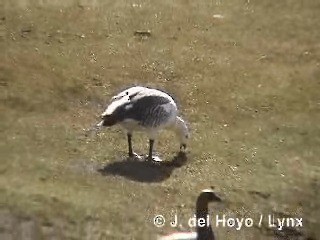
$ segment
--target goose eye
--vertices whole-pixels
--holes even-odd
[[[187,135],[185,135],[185,138],[188,139],[190,137]]]

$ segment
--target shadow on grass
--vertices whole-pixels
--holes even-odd
[[[160,182],[165,180],[169,178],[173,172],[174,169],[179,168],[186,164],[187,160],[187,156],[183,153],[179,153],[170,161],[157,162],[143,161],[136,161],[129,159],[124,160],[126,161],[120,161],[111,163],[101,169],[97,170],[103,175],[111,175],[122,176],[128,179],[141,182],[145,182],[149,183],[156,182]]]

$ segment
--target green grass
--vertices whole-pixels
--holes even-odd
[[[169,217],[176,212],[184,220],[193,215],[195,199],[200,190],[212,186],[224,200],[222,204],[212,206],[212,211],[236,217],[252,217],[256,227],[236,230],[219,227],[214,229],[219,239],[274,239],[277,234],[268,229],[266,222],[260,229],[256,224],[260,213],[303,218],[304,228],[295,230],[303,235],[302,239],[319,238],[320,180],[319,148],[320,140],[320,99],[319,95],[320,79],[320,22],[318,1],[274,1],[100,1],[95,5],[86,5],[84,1],[64,1],[42,5],[30,0],[26,8],[4,1],[0,11],[0,106],[1,112],[0,133],[0,221],[13,222],[0,228],[0,236],[19,239],[27,232],[35,239],[155,239],[157,234],[165,234],[176,230],[167,226],[157,229],[151,221],[157,213]],[[177,100],[183,116],[190,126],[192,137],[189,145],[188,162],[180,168],[172,169],[152,168],[142,165],[132,166],[126,162],[126,139],[120,128],[106,129],[97,136],[86,136],[84,130],[96,123],[110,97],[121,89],[135,84],[156,87],[170,92]],[[163,131],[156,147],[163,158],[170,162],[178,148],[172,133]],[[147,153],[147,137],[138,133],[134,138],[134,147],[138,153]],[[97,170],[109,166],[119,167],[126,176],[103,174]],[[161,178],[148,183],[136,177],[148,170]],[[151,37],[145,39],[133,35],[136,30],[151,30]],[[279,238],[284,239],[290,233],[285,230]],[[213,14],[222,14],[224,19],[213,18]]]

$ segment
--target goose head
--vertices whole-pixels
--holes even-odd
[[[184,152],[186,150],[187,146],[188,139],[190,138],[190,133],[188,127],[186,123],[181,117],[177,116],[176,118],[175,125],[175,131],[180,143],[180,152]]]
[[[208,208],[208,204],[211,202],[220,202],[222,201],[221,198],[216,195],[212,189],[203,189],[198,197],[197,202],[197,210],[199,207],[199,210]]]
[[[206,227],[198,227],[196,228],[197,232],[178,232],[165,236],[158,238],[158,240],[214,240],[215,238],[214,234],[210,225],[208,226],[210,227],[204,226]],[[220,202],[222,201],[220,197],[216,195],[212,189],[205,189],[203,190],[202,190],[197,199],[196,206],[196,218],[206,218],[206,217],[208,213],[208,204],[211,202]]]

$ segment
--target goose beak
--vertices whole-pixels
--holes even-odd
[[[101,121],[97,124],[96,125],[97,128],[101,128],[103,126],[104,122],[103,120]]]
[[[222,200],[219,196],[218,197],[215,193],[212,197],[211,201],[220,202],[222,202]]]

